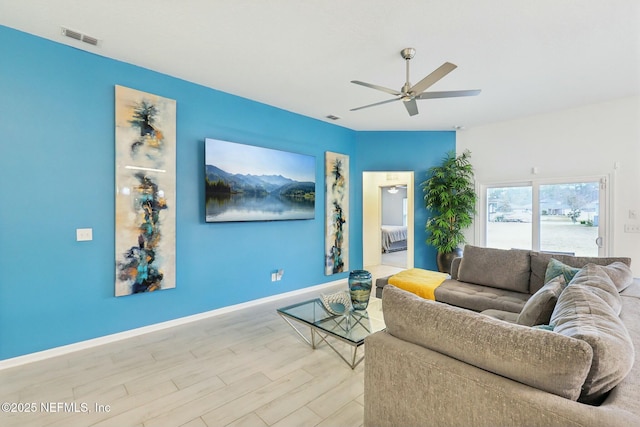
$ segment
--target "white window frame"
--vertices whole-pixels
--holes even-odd
[[[475,241],[480,242],[480,246],[486,246],[487,238],[487,231],[486,226],[488,218],[487,190],[491,188],[527,186],[532,187],[532,250],[540,251],[540,224],[539,191],[540,185],[565,184],[587,182],[600,182],[599,201],[600,210],[599,214],[598,235],[603,239],[598,251],[598,256],[608,256],[612,253],[613,243],[612,222],[613,190],[611,175],[604,175],[593,175],[577,177],[551,178],[510,181],[500,181],[481,183],[476,184],[478,197],[477,220],[475,228]]]

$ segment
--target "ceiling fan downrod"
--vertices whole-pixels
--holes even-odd
[[[410,70],[409,61],[414,57],[416,50],[413,48],[405,48],[400,52],[401,56],[405,59],[406,69],[406,80],[401,90],[402,94],[408,95],[411,87],[410,80]]]

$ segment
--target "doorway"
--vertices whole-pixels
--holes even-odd
[[[414,171],[383,171],[381,172],[363,172],[363,262],[367,269],[398,269],[413,268],[414,262]]]

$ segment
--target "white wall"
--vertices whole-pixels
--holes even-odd
[[[632,258],[632,269],[636,277],[640,277],[640,233],[624,233],[624,224],[640,225],[640,97],[631,97],[562,111],[492,124],[457,132],[457,152],[470,149],[478,183],[587,176],[608,174],[611,178],[612,211],[610,215],[612,235],[611,256],[628,256]],[[473,234],[478,235],[476,226],[476,233],[469,233],[468,240],[470,244],[474,242]],[[637,211],[637,219],[630,218],[630,210]],[[532,175],[532,167],[538,167],[538,174]]]
[[[388,187],[381,187],[381,223],[384,225],[392,225],[403,226],[403,199],[407,199],[407,189],[403,188],[397,187],[397,193],[392,194],[387,191]]]

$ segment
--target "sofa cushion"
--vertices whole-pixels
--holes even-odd
[[[541,252],[530,252],[531,264],[530,293],[533,294],[538,290],[546,283],[545,278],[545,274],[549,261],[553,258],[572,267],[576,267],[581,268],[588,263],[592,263],[600,265],[608,265],[617,262],[621,262],[627,266],[631,266],[631,259],[624,257],[577,257],[568,255],[552,254]]]
[[[499,249],[478,247],[466,244],[458,271],[458,280],[465,282],[489,286],[518,292],[529,293],[530,267],[530,258],[529,251],[516,249],[507,250]]]
[[[530,295],[518,292],[512,291],[486,286],[463,282],[457,280],[447,279],[434,292],[436,300],[442,302],[480,312],[491,309],[520,313]]]
[[[632,284],[625,289],[623,290],[625,291],[620,292],[621,297],[627,297],[636,298],[640,299],[640,278],[634,278]]]
[[[526,326],[544,325],[549,323],[552,314],[559,297],[566,285],[565,277],[562,274],[553,278],[538,291],[533,295],[529,299],[516,319],[516,323]]]
[[[579,399],[582,403],[598,404],[608,392],[623,380],[634,364],[634,348],[630,337],[623,323],[611,306],[600,297],[596,287],[574,282],[569,285],[562,293],[559,298],[551,318],[550,322],[555,325],[554,333],[582,340],[592,346],[593,360]]]
[[[576,400],[591,365],[592,349],[586,342],[563,335],[505,322],[471,311],[421,298],[388,284],[383,295],[383,314],[388,333],[398,338],[427,348],[485,370],[569,399]]]
[[[572,267],[552,258],[549,262],[546,270],[544,279],[546,283],[559,276],[564,276],[565,285],[570,282],[580,269],[579,267]]]
[[[613,282],[619,292],[623,291],[633,283],[633,275],[632,271],[629,266],[623,263],[618,261],[610,264],[603,267],[603,271],[608,275]]]
[[[518,317],[518,313],[515,313],[501,310],[489,309],[481,312],[481,314],[495,318],[504,321],[511,323],[515,323]]]

